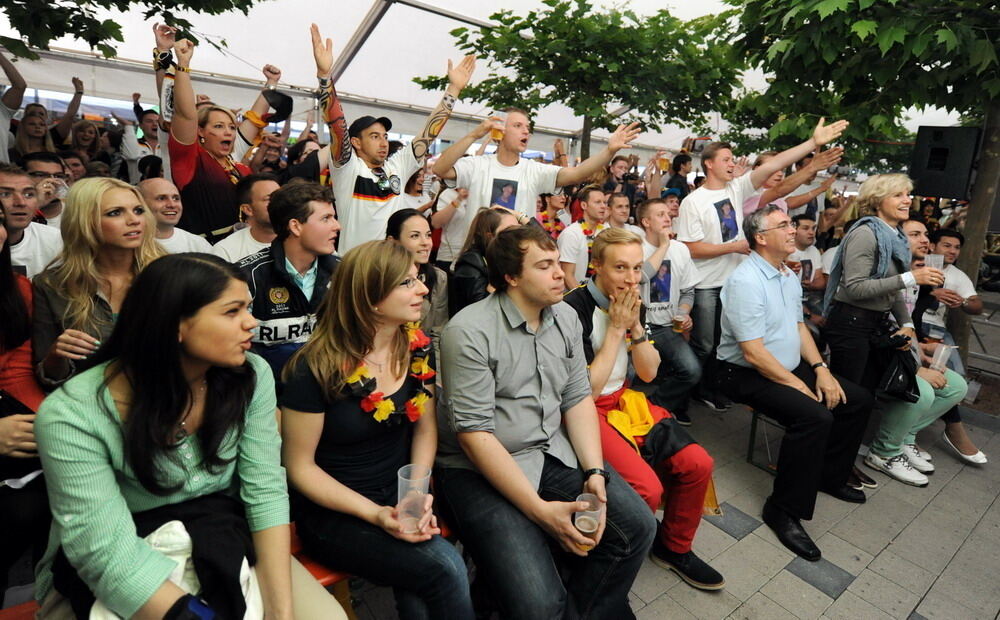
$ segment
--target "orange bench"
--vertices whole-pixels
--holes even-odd
[[[0,609],[0,620],[33,620],[36,612],[39,608],[38,602],[32,600],[10,608]]]

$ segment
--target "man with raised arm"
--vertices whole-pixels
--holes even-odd
[[[731,403],[708,382],[717,378],[715,355],[719,342],[721,310],[719,298],[723,283],[750,252],[748,242],[742,234],[742,205],[774,172],[787,167],[807,154],[837,138],[847,128],[847,121],[838,121],[829,125],[821,118],[810,139],[794,147],[777,154],[747,174],[735,177],[736,164],[730,144],[722,142],[713,142],[706,146],[702,154],[702,166],[706,174],[705,182],[685,198],[681,204],[679,216],[674,224],[678,240],[686,244],[702,278],[695,291],[695,302],[691,316],[694,322],[691,344],[703,365],[703,381],[694,397],[716,410],[726,410]]]
[[[514,210],[526,216],[534,217],[537,196],[544,193],[552,194],[557,187],[584,183],[596,173],[602,170],[620,150],[631,148],[630,144],[640,133],[638,123],[619,126],[609,139],[608,146],[575,167],[559,167],[520,158],[531,136],[530,120],[526,112],[517,108],[507,108],[505,124],[488,117],[468,134],[444,151],[433,165],[432,170],[437,177],[469,189],[471,205],[491,205],[494,189],[514,184]],[[494,129],[503,130],[503,136],[494,154],[463,157],[470,146]]]
[[[582,327],[575,311],[563,302],[563,275],[555,243],[540,226],[512,227],[499,233],[486,250],[490,282],[497,292],[457,313],[441,335],[443,397],[438,409],[439,444],[435,466],[435,487],[445,520],[457,531],[504,618],[634,618],[627,595],[653,539],[656,525],[651,511],[622,477],[603,463],[599,425],[584,355]],[[582,493],[594,494],[601,509],[595,529],[582,534],[583,523],[572,516],[588,506],[574,499]],[[565,583],[552,552],[569,559]]]
[[[9,163],[9,157],[8,150],[13,141],[9,129],[11,120],[21,105],[27,85],[25,80],[15,66],[4,54],[0,51],[0,67],[10,84],[0,99],[0,163]]]
[[[320,105],[331,134],[330,145],[316,154],[320,172],[329,165],[329,178],[332,185],[342,229],[338,247],[340,255],[363,242],[384,238],[386,222],[391,214],[405,206],[399,198],[404,184],[422,165],[434,141],[445,125],[462,90],[469,82],[475,66],[475,56],[466,56],[456,67],[448,60],[449,83],[441,100],[431,113],[421,133],[415,137],[409,148],[402,148],[388,155],[388,132],[392,126],[389,118],[366,116],[356,119],[348,126],[331,77],[333,63],[332,40],[322,40],[318,27],[312,24],[311,34],[319,84]]]

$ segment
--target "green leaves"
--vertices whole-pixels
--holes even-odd
[[[878,45],[883,57],[895,43],[903,43],[907,35],[906,29],[897,25],[880,31],[876,38]]]
[[[851,31],[857,35],[862,41],[866,40],[871,35],[875,34],[878,29],[878,24],[871,20],[861,20],[851,25]]]
[[[814,7],[814,11],[818,13],[821,20],[825,19],[837,11],[846,11],[852,0],[823,0]]]
[[[950,52],[954,51],[958,44],[958,42],[954,32],[947,28],[943,28],[936,31],[935,35],[938,42],[946,46],[946,51],[950,53]]]

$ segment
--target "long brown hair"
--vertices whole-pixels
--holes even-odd
[[[329,401],[336,400],[344,389],[347,379],[372,349],[378,324],[373,309],[406,279],[414,262],[411,253],[393,240],[365,242],[347,252],[334,274],[324,298],[319,307],[317,325],[309,341],[291,357],[283,372],[284,379],[288,380],[295,365],[305,362]],[[409,352],[407,332],[401,326],[394,340],[390,357],[394,374],[399,376],[408,365]]]

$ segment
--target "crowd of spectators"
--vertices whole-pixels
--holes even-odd
[[[964,463],[988,462],[968,436],[957,406],[968,391],[960,356],[945,325],[948,311],[978,314],[984,309],[973,282],[955,265],[963,244],[964,204],[911,197],[912,183],[904,174],[870,177],[854,196],[834,191],[835,174],[815,181],[846,153],[834,144],[848,123],[819,121],[810,140],[780,152],[757,153],[751,166],[729,143],[712,142],[699,155],[659,152],[644,165],[628,152],[642,128],[623,124],[610,135],[606,148],[572,166],[560,140],[552,162],[523,158],[533,132],[529,113],[516,107],[485,120],[438,155],[432,153],[463,89],[472,80],[476,59],[447,62],[447,86],[424,126],[408,145],[389,141],[392,119],[367,115],[347,120],[330,73],[334,64],[331,41],[310,29],[321,119],[310,119],[304,132],[290,137],[291,99],[278,89],[282,71],[269,64],[256,100],[241,114],[196,93],[196,45],[157,24],[151,85],[155,82],[161,106],[142,107],[136,93],[134,116],[111,124],[77,119],[84,84],[75,78],[68,108],[58,120],[34,102],[21,108],[27,83],[1,52],[0,68],[10,84],[0,99],[0,522],[8,533],[0,564],[0,593],[10,568],[27,551],[36,565],[39,618],[344,618],[341,607],[291,555],[291,521],[307,553],[327,567],[392,586],[400,618],[471,618],[496,609],[505,618],[632,618],[627,594],[646,556],[706,591],[725,588],[725,577],[691,550],[703,512],[714,509],[711,454],[697,442],[699,409],[691,401],[725,412],[735,400],[785,425],[772,492],[761,517],[791,551],[813,562],[822,556],[801,521],[811,519],[820,491],[847,502],[866,502],[864,490],[882,483],[855,463],[873,414],[879,418],[867,455],[860,462],[870,470],[914,486],[928,486],[932,456],[917,444],[917,433],[939,418],[945,421],[944,440]],[[422,499],[412,523],[404,519],[397,474],[405,466],[433,468],[434,494]],[[322,145],[311,130],[314,120],[329,127],[330,142]],[[198,577],[177,569],[174,557],[193,563]],[[597,506],[592,529],[576,514]],[[446,524],[462,552],[441,535]]]

